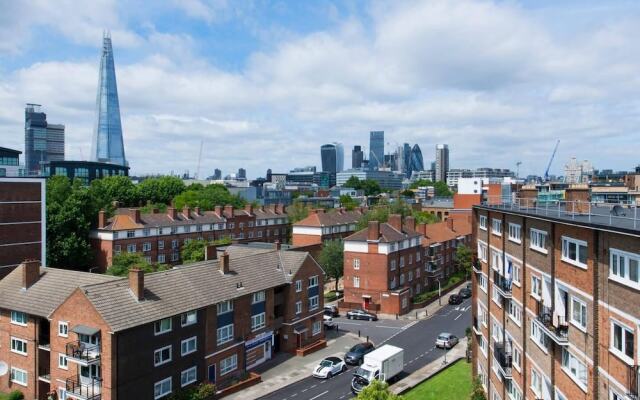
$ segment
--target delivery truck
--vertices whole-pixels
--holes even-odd
[[[403,349],[392,345],[383,345],[383,346],[365,355],[362,365],[356,369],[351,382],[351,386],[352,392],[357,394],[370,384],[375,379],[380,380],[385,382],[389,382],[395,378],[402,372],[404,364]]]

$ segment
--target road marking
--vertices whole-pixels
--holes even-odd
[[[298,393],[295,393],[290,396],[292,398],[298,395],[296,394]]]
[[[308,388],[306,388],[300,391],[303,393],[305,392],[310,389]]]
[[[377,325],[374,327],[379,328],[397,329],[401,330],[404,328],[400,327],[395,327],[387,326]]]
[[[338,324],[354,325],[361,326],[364,324],[352,322],[340,321],[335,322]]]
[[[460,314],[455,318],[453,319],[456,320],[462,316],[462,314]]]
[[[308,400],[313,400],[318,398],[328,393],[330,391],[326,390],[328,391],[323,391],[325,392],[321,393],[318,395]]]
[[[312,389],[316,387],[318,385],[316,384],[312,385],[310,388]]]

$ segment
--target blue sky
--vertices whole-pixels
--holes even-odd
[[[226,174],[244,166],[251,177],[261,176],[268,167],[279,172],[304,165],[319,165],[319,147],[323,142],[342,141],[346,150],[357,144],[368,146],[368,131],[384,129],[389,148],[406,141],[421,145],[426,163],[433,160],[435,143],[449,143],[452,167],[514,167],[521,160],[523,173],[542,173],[557,137],[562,141],[552,170],[558,174],[570,157],[591,160],[596,168],[632,169],[640,160],[637,155],[640,83],[640,3],[627,1],[486,1],[454,0],[373,2],[359,1],[255,1],[193,0],[154,2],[101,0],[93,2],[30,0],[0,3],[0,69],[0,146],[23,149],[23,105],[28,102],[42,103],[50,121],[67,125],[67,158],[82,159],[89,156],[102,30],[112,32],[127,156],[135,174],[195,171],[200,141],[204,141],[202,176],[220,167]]]

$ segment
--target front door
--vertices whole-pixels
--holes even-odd
[[[208,366],[208,379],[210,383],[215,383],[216,377],[216,365],[214,364]]]
[[[264,343],[264,359],[265,361],[271,359],[271,351],[272,347],[271,345],[271,341],[268,341]]]
[[[365,298],[364,299],[363,307],[366,311],[367,310],[369,309],[370,301],[371,303],[371,298],[367,297]]]

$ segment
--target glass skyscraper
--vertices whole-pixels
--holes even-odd
[[[126,166],[127,162],[125,156],[124,148],[115,70],[111,36],[106,32],[103,38],[103,47],[102,51],[99,75],[99,80],[96,104],[96,115],[92,145],[92,161],[104,162]]]
[[[420,147],[416,143],[412,149],[410,155],[410,164],[408,174],[409,178],[415,170],[415,172],[423,171],[424,167],[423,158]]]
[[[384,160],[384,131],[370,131],[369,160],[369,164],[370,169],[377,169],[383,166]]]
[[[63,161],[65,156],[65,125],[49,124],[45,113],[41,112],[40,105],[36,104],[27,104],[25,111],[25,167],[28,175],[40,175],[42,163],[52,161]]]
[[[326,144],[321,146],[321,155],[322,171],[325,172],[334,173],[341,172],[344,168],[344,149],[342,144],[334,142],[335,143]]]
[[[436,147],[435,175],[436,181],[440,181],[447,182],[447,173],[449,170],[449,149],[447,144],[437,144]]]

